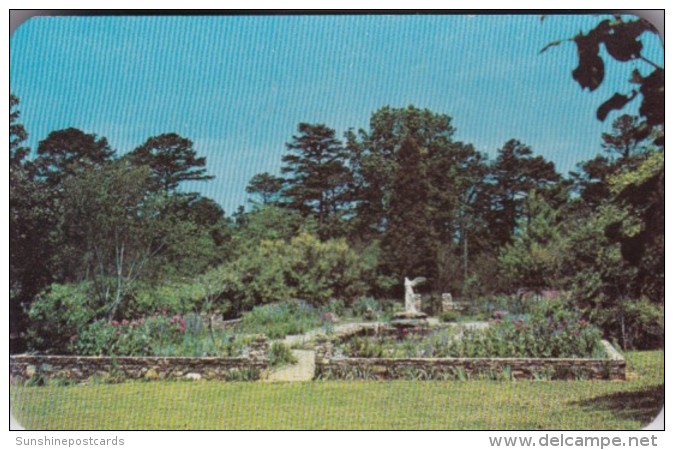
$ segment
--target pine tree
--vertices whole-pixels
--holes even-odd
[[[148,165],[151,171],[157,188],[168,192],[176,190],[181,182],[188,181],[210,180],[215,177],[206,174],[206,157],[197,157],[191,140],[182,137],[175,133],[166,133],[161,135],[149,138],[146,142],[128,155],[131,160],[135,165]]]
[[[382,243],[381,265],[383,272],[394,277],[401,282],[404,277],[422,276],[427,278],[431,286],[437,275],[436,254],[434,246],[435,239],[430,225],[430,211],[428,205],[430,187],[424,168],[422,151],[412,137],[407,137],[398,151],[396,157],[400,169],[392,187],[387,227]]]
[[[324,239],[341,236],[343,224],[342,219],[348,209],[350,201],[348,187],[352,175],[347,165],[347,155],[340,141],[335,138],[335,131],[321,124],[314,125],[300,123],[298,128],[300,134],[293,137],[292,141],[286,144],[289,151],[282,159],[283,163],[282,172],[288,175],[282,195],[288,199],[286,206],[301,213],[303,217],[313,216],[317,220],[320,238]]]

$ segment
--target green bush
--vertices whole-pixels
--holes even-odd
[[[307,303],[300,300],[293,300],[266,305],[258,306],[243,314],[242,319],[242,331],[246,333],[263,333],[268,337],[272,339],[282,338],[288,335],[297,334],[302,334],[321,325],[319,311]]]
[[[315,306],[325,305],[331,298],[346,299],[353,298],[362,293],[367,287],[359,280],[363,269],[357,254],[351,250],[344,240],[331,240],[323,242],[308,233],[302,233],[289,243],[282,240],[262,240],[259,245],[250,248],[227,268],[232,273],[232,294],[239,298],[239,302],[245,307],[278,302],[291,298],[303,298]]]
[[[49,289],[40,293],[32,304],[28,312],[30,324],[28,332],[28,345],[30,350],[51,353],[64,353],[74,337],[78,335],[81,329],[101,314],[102,309],[91,294],[91,287],[87,282],[79,284],[52,284]]]
[[[231,275],[224,264],[192,278],[188,281],[170,282],[158,286],[148,285],[141,285],[132,292],[129,300],[122,310],[120,316],[128,318],[144,316],[151,313],[176,314],[186,314],[192,311],[226,312],[232,307],[227,297],[229,293],[226,288],[231,285]]]
[[[623,304],[597,311],[596,316],[602,328],[610,339],[619,342],[622,347],[628,349],[637,349],[641,350],[662,348],[664,344],[664,306],[660,304],[655,304],[646,299],[642,299],[635,301],[627,301]]]

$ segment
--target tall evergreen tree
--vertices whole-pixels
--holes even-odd
[[[39,144],[37,150],[38,157],[35,162],[40,178],[44,179],[50,186],[57,186],[67,179],[80,173],[88,167],[100,166],[111,161],[115,152],[110,147],[106,138],[84,132],[75,128],[68,128],[52,132],[43,140]]]
[[[341,235],[343,226],[342,218],[347,213],[350,200],[348,187],[351,179],[351,172],[347,165],[347,153],[339,140],[335,138],[335,131],[322,124],[315,125],[300,123],[298,129],[299,135],[293,136],[292,141],[286,144],[289,151],[282,159],[283,163],[282,172],[287,175],[286,182],[282,195],[287,198],[287,206],[301,213],[303,217],[314,216],[317,221],[320,238],[325,239]]]
[[[380,237],[386,226],[393,184],[396,180],[399,167],[397,155],[407,138],[412,139],[416,145],[428,152],[424,159],[435,159],[436,155],[441,155],[451,147],[454,128],[451,123],[451,117],[443,114],[437,114],[427,109],[420,109],[411,105],[405,108],[384,107],[372,114],[369,131],[360,130],[358,134],[351,132],[347,133],[347,144],[354,171],[354,196],[356,200],[356,215],[355,238],[367,240]]]
[[[254,175],[246,188],[247,193],[255,195],[259,197],[259,200],[251,200],[251,202],[263,205],[266,205],[278,202],[282,188],[283,188],[284,179],[270,174],[267,172]]]
[[[522,216],[524,199],[531,190],[536,190],[544,194],[547,189],[560,181],[560,176],[556,171],[552,162],[546,161],[542,156],[534,156],[531,148],[517,140],[511,139],[499,150],[497,159],[492,163],[489,176],[490,188],[486,191],[490,198],[491,208],[488,219],[494,242],[499,246],[510,243],[518,221]]]
[[[421,276],[426,277],[431,285],[437,276],[437,270],[435,246],[435,237],[429,225],[431,216],[428,202],[430,187],[424,166],[422,150],[417,144],[414,138],[410,136],[403,143],[396,155],[397,162],[403,169],[399,171],[392,187],[387,227],[382,241],[381,264],[384,273],[394,276],[401,283],[403,278]]]
[[[21,162],[29,152],[28,148],[23,146],[23,144],[28,137],[28,134],[22,124],[18,122],[20,115],[18,108],[20,101],[16,95],[10,93],[10,126],[9,130],[10,136],[10,164],[15,165]]]
[[[145,143],[134,150],[128,156],[135,165],[145,165],[149,167],[155,181],[156,188],[168,192],[176,190],[182,181],[209,180],[215,177],[206,174],[206,157],[198,157],[191,140],[182,137],[175,133],[166,133],[158,136],[150,137]]]
[[[616,154],[618,159],[628,159],[636,154],[643,152],[646,148],[644,141],[649,136],[644,136],[643,129],[637,116],[625,115],[620,115],[612,124],[612,132],[608,133],[602,133],[602,147],[611,155]]]

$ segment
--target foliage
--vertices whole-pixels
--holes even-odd
[[[339,316],[343,315],[345,311],[345,304],[343,300],[334,298],[329,300],[326,304],[321,307],[321,310],[326,313],[330,313]]]
[[[9,269],[10,291],[9,299],[10,313],[10,331],[13,336],[21,336],[26,330],[26,311],[37,294],[48,286],[53,280],[52,276],[51,257],[54,251],[54,230],[58,221],[52,206],[52,195],[36,177],[34,164],[26,158],[31,150],[23,145],[28,135],[22,124],[18,122],[20,116],[18,97],[10,94],[10,114],[9,215]]]
[[[231,269],[236,277],[236,286],[243,305],[250,306],[281,301],[291,298],[305,298],[313,305],[323,305],[333,298],[348,300],[363,292],[365,288],[359,281],[362,270],[358,257],[343,240],[333,240],[322,242],[307,233],[302,233],[288,243],[280,240],[260,242],[259,246],[250,249],[230,265]]]
[[[304,218],[310,214],[316,218],[319,236],[323,239],[333,238],[344,235],[340,228],[340,219],[348,209],[349,199],[349,192],[347,188],[351,175],[346,165],[347,155],[342,145],[335,137],[335,131],[322,124],[313,125],[301,122],[298,126],[299,135],[293,137],[292,141],[286,144],[288,152],[282,159],[284,164],[281,171],[288,176],[282,194],[288,199],[287,203],[289,208],[300,212]]]
[[[95,297],[91,295],[92,286],[88,283],[80,283],[78,284],[52,284],[50,288],[40,293],[32,303],[28,312],[30,327],[28,331],[29,348],[34,351],[58,353],[64,352],[83,327],[89,323],[98,315],[102,305],[96,302]]]
[[[173,316],[159,314],[133,320],[112,321],[102,320],[96,321],[85,327],[77,337],[71,342],[70,351],[75,354],[82,355],[107,356],[217,356],[223,357],[241,356],[247,341],[222,331],[214,332],[207,329],[199,315],[193,314],[182,316],[177,314]]]
[[[559,358],[582,358],[603,356],[603,352],[600,342],[601,334],[598,329],[576,315],[566,311],[558,311],[548,315],[535,315],[522,320],[508,321],[497,321],[484,331],[466,330],[462,338],[448,342],[446,348],[440,347],[439,351],[459,357],[536,357]]]
[[[236,230],[233,236],[233,244],[235,253],[244,253],[265,240],[271,241],[276,240],[282,240],[288,242],[302,231],[308,231],[313,227],[308,223],[312,220],[305,221],[299,213],[273,205],[264,205],[245,214],[245,222],[240,225]]]
[[[597,318],[609,338],[621,343],[624,348],[635,349],[649,349],[664,348],[664,305],[655,303],[647,299],[643,298],[635,301],[626,301],[615,306],[597,311]]]
[[[226,287],[228,280],[225,266],[219,266],[186,281],[180,282],[168,282],[157,285],[143,284],[135,288],[123,309],[122,317],[139,317],[147,314],[163,312],[173,314],[184,314],[195,311],[213,313],[225,313],[231,308],[231,304],[225,297],[227,292]]]
[[[597,118],[603,121],[611,111],[622,109],[639,95],[641,96],[640,115],[646,119],[642,132],[648,134],[652,128],[664,124],[664,68],[651,61],[643,53],[642,34],[657,34],[657,30],[644,19],[631,17],[627,19],[622,16],[617,15],[612,18],[603,20],[587,33],[580,33],[567,41],[573,41],[577,47],[578,65],[572,74],[575,81],[584,89],[595,90],[603,83],[605,75],[604,60],[599,48],[602,43],[609,56],[620,62],[632,61],[641,63],[641,66],[634,69],[629,81],[638,87],[627,93],[617,93],[600,105],[597,111]],[[556,41],[547,45],[542,52],[553,46],[559,45],[562,41]],[[646,74],[642,73],[643,69],[651,70]]]
[[[305,302],[298,300],[287,301],[254,307],[251,311],[245,312],[242,317],[242,332],[247,333],[263,333],[268,337],[272,339],[282,338],[288,335],[302,334],[321,325],[319,313],[315,308]]]
[[[270,346],[269,355],[269,363],[271,367],[275,367],[298,363],[297,362],[297,359],[293,354],[290,348],[281,342],[276,341]]]
[[[559,211],[553,208],[536,192],[532,191],[524,201],[524,217],[520,221],[512,243],[506,245],[502,250],[499,259],[499,264],[504,280],[504,284],[509,285],[511,292],[523,287],[537,289],[554,286],[554,276],[559,257],[560,238],[559,227]]]
[[[108,305],[109,317],[114,316],[124,297],[131,289],[135,280],[139,278],[152,260],[167,243],[162,230],[166,225],[157,219],[161,198],[148,198],[147,193],[150,181],[147,169],[134,167],[122,160],[96,169],[86,171],[79,176],[70,178],[64,182],[62,232],[66,245],[61,250],[61,267],[69,277],[81,273],[87,274],[92,282],[100,301]]]
[[[76,128],[69,128],[51,132],[47,137],[39,143],[35,163],[40,179],[44,179],[49,186],[54,187],[59,186],[67,179],[77,175],[89,167],[100,167],[111,161],[114,154],[105,137],[99,137],[95,134],[88,134]]]
[[[382,240],[380,264],[383,272],[394,276],[400,283],[404,277],[424,276],[429,279],[429,283],[433,283],[437,277],[436,253],[432,234],[427,225],[431,219],[430,211],[427,204],[430,188],[422,162],[422,151],[410,137],[401,146],[395,157],[402,168],[393,184],[389,208],[390,208],[387,229]]]
[[[151,137],[143,144],[127,155],[134,165],[149,167],[156,190],[162,190],[166,192],[175,191],[181,182],[187,181],[209,180],[215,177],[206,174],[206,157],[197,157],[196,149],[194,150],[192,141],[182,137],[175,133],[167,133]]]
[[[541,195],[554,193],[549,189],[561,179],[552,162],[546,161],[542,156],[534,156],[532,148],[512,138],[499,149],[497,158],[491,165],[488,179],[489,183],[483,194],[491,205],[486,216],[493,239],[498,245],[503,245],[511,241],[517,225],[520,220],[526,217],[524,212],[525,198],[533,190],[537,190]]]
[[[251,200],[251,202],[266,205],[278,202],[280,198],[281,191],[283,187],[284,179],[270,174],[267,172],[254,175],[246,188],[246,192],[250,194],[256,195],[259,197],[259,201]]]
[[[379,358],[384,357],[384,347],[380,341],[366,337],[358,337],[358,336],[348,340],[344,345],[342,350],[344,355],[348,357],[361,358]]]
[[[637,270],[637,283],[641,288],[640,294],[647,296],[654,302],[664,301],[664,210],[664,151],[651,152],[635,169],[624,171],[610,178],[608,183],[615,198],[614,203],[625,214],[623,218],[610,222],[606,228],[607,236],[620,244],[621,255],[625,261]]]
[[[10,150],[10,166],[14,166],[20,164],[27,155],[30,150],[22,145],[28,137],[28,134],[24,126],[18,122],[20,115],[18,107],[20,100],[17,96],[12,93],[10,95],[10,126],[9,130],[10,138],[9,148]]]

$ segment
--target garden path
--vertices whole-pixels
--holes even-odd
[[[298,362],[294,364],[281,367],[274,370],[268,375],[264,381],[269,382],[284,382],[309,381],[313,379],[315,368],[315,350],[305,350],[293,349],[291,353],[296,357]],[[324,332],[324,328],[319,328],[300,335],[290,335],[279,341],[290,347],[308,344],[317,335]],[[348,332],[360,328],[365,324],[368,326],[373,326],[372,322],[366,323],[351,323],[334,325],[333,332],[338,333]]]

